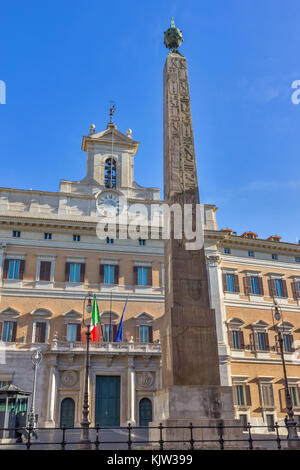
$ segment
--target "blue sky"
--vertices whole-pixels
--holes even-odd
[[[300,164],[299,157],[300,105],[291,104],[292,82],[300,78],[300,4],[298,0],[188,0],[116,1],[76,0],[16,0],[1,4],[0,53],[0,79],[5,81],[7,88],[7,103],[0,106],[1,165],[0,186],[58,191],[59,179],[79,180],[85,176],[85,154],[81,150],[81,137],[87,134],[92,122],[99,132],[106,127],[110,102],[115,102],[117,107],[115,121],[120,131],[133,130],[133,137],[141,142],[135,165],[135,176],[138,184],[163,187],[162,120],[162,70],[167,53],[162,36],[174,14],[176,26],[183,30],[184,40],[181,50],[188,60],[193,120],[201,202],[217,204],[219,228],[227,226],[238,232],[253,230],[263,238],[275,233],[281,235],[285,241],[296,242],[300,235],[299,219]]]

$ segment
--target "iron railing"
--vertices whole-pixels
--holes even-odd
[[[218,450],[235,449],[254,450],[258,449],[279,450],[289,448],[289,441],[286,427],[275,422],[272,432],[269,426],[254,426],[249,423],[245,426],[238,425],[226,426],[222,420],[215,426],[196,426],[191,423],[187,426],[165,426],[161,423],[157,426],[132,426],[130,423],[126,426],[105,427],[101,426],[90,427],[90,450],[158,450],[162,451],[170,449],[181,450],[214,449]],[[43,427],[34,428],[29,425],[23,428],[0,428],[0,450],[9,449],[37,449],[44,450],[48,449],[63,450],[81,449],[80,435],[81,427],[60,427],[48,428]],[[170,439],[169,437],[175,429],[180,431],[182,439]],[[199,432],[202,436],[199,440]],[[215,438],[211,437],[215,432]]]

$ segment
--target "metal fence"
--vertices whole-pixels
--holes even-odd
[[[172,449],[183,450],[212,449],[220,450],[233,449],[254,450],[259,449],[274,450],[288,449],[290,441],[287,437],[286,427],[275,423],[271,433],[269,426],[256,426],[249,424],[245,426],[225,426],[222,420],[215,426],[195,426],[191,423],[187,426],[165,426],[161,423],[157,426],[136,426],[104,427],[98,426],[90,427],[90,450],[165,450]],[[0,450],[10,449],[31,450],[67,450],[84,449],[81,439],[81,428],[68,428],[64,426],[57,428],[34,428],[28,426],[23,428],[0,428]],[[178,435],[185,436],[178,440]],[[215,432],[216,438],[211,438]],[[206,438],[199,439],[199,435]],[[172,439],[172,434],[177,439]],[[269,431],[267,435],[264,431]]]

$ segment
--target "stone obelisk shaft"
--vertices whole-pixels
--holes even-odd
[[[215,313],[210,307],[208,283],[204,248],[189,251],[185,249],[185,241],[174,239],[171,232],[171,239],[165,241],[166,303],[166,312],[163,318],[161,331],[163,388],[174,385],[201,385],[208,386],[220,384]],[[171,52],[167,57],[164,69],[164,181],[165,201],[170,205],[175,203],[180,204],[183,210],[185,204],[199,204],[199,198],[189,90],[186,58],[177,53]],[[195,221],[193,216],[193,225],[195,229]]]

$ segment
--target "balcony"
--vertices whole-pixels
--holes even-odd
[[[109,353],[126,354],[130,352],[139,353],[143,354],[148,353],[159,355],[161,352],[161,343],[145,343],[123,342],[119,343],[109,342],[102,342],[96,343],[90,342],[90,353],[102,353],[106,354]],[[77,342],[59,341],[54,340],[49,346],[49,351],[62,352],[86,352],[86,342]]]

